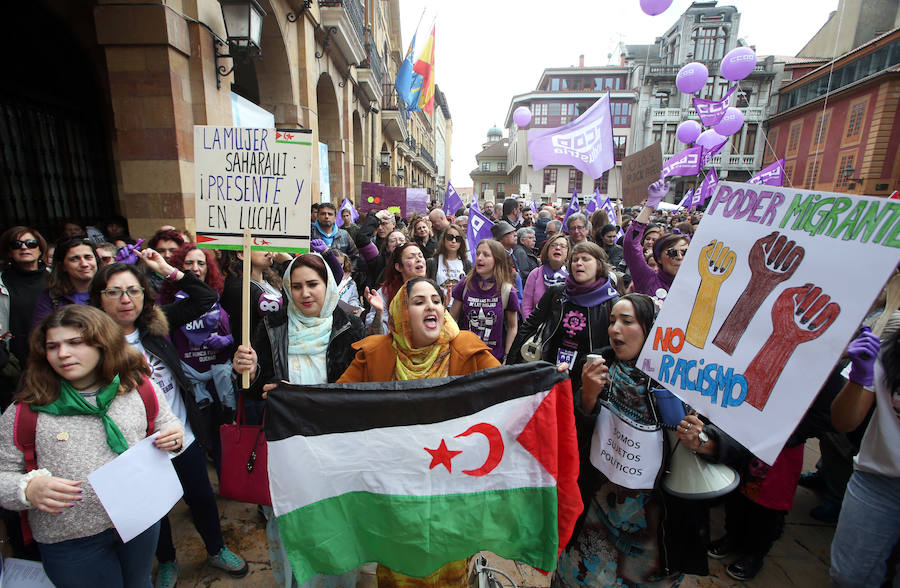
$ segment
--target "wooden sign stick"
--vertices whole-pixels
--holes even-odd
[[[875,323],[872,329],[873,334],[880,337],[894,312],[900,308],[900,273],[895,272],[889,281],[886,287],[886,299],[884,312],[880,316]]]
[[[250,291],[251,269],[251,235],[249,229],[244,229],[243,238],[243,261],[242,284],[242,339],[241,344],[249,348],[251,335],[250,330]],[[242,388],[247,389],[250,385],[250,371],[242,373]]]

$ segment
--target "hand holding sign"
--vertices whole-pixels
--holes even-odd
[[[751,279],[716,335],[712,343],[731,355],[734,351],[738,342],[758,309],[777,285],[791,277],[803,259],[805,250],[776,231],[756,241],[750,251],[748,260],[751,271]]]
[[[737,257],[735,252],[721,242],[713,240],[701,250],[698,266],[701,277],[701,282],[692,312],[686,330],[686,341],[698,348],[704,348],[715,311],[716,303],[722,284],[731,274],[736,264]]]
[[[801,287],[788,288],[780,294],[772,308],[773,333],[749,365],[744,375],[748,383],[747,403],[761,411],[765,406],[771,392],[789,358],[799,344],[807,342],[817,338],[833,323],[840,313],[840,305],[831,301],[830,296],[822,294],[821,288],[808,283]]]

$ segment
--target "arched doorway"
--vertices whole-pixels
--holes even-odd
[[[57,0],[33,0],[10,5],[15,14],[11,21],[27,25],[6,27],[10,47],[15,47],[16,57],[5,60],[4,72],[0,79],[0,226],[27,224],[35,227],[51,239],[56,239],[60,222],[68,217],[85,224],[95,223],[117,211],[108,129],[110,112],[105,64],[96,42],[92,3]]]
[[[330,184],[330,198],[332,202],[339,202],[343,195],[343,156],[340,111],[333,81],[329,75],[323,73],[319,78],[316,89],[319,137],[319,141],[328,145],[329,180]]]
[[[366,152],[361,119],[358,111],[354,111],[352,120],[353,128],[353,154],[354,186],[353,184],[355,203],[361,203],[361,184],[365,177],[365,165],[366,159],[365,152]],[[371,113],[367,116],[372,116]]]

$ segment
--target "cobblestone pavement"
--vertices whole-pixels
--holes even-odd
[[[808,516],[809,510],[819,502],[815,494],[803,488],[798,488],[794,510],[788,515],[784,535],[779,539],[766,559],[764,568],[753,581],[742,583],[728,577],[723,566],[732,560],[710,560],[710,576],[687,576],[681,587],[727,587],[740,586],[763,587],[780,586],[819,587],[828,585],[829,550],[834,527],[816,521]],[[256,506],[219,499],[225,543],[248,561],[250,572],[243,579],[232,579],[222,572],[206,565],[202,543],[191,522],[187,508],[181,502],[170,515],[174,533],[180,574],[178,585],[182,588],[199,587],[229,587],[233,586],[267,588],[276,588],[269,564],[264,521],[257,511]],[[550,580],[528,566],[487,554],[490,565],[504,571],[512,577],[520,588],[547,587]],[[817,442],[808,443],[804,458],[804,471],[811,471],[819,456]],[[722,509],[718,507],[713,510],[712,537],[717,538],[723,534]],[[365,570],[358,588],[375,587],[374,565]],[[211,480],[216,478],[211,469]]]

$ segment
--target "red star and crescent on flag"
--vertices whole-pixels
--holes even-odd
[[[465,437],[477,433],[483,434],[489,443],[489,451],[484,463],[478,468],[462,471],[465,475],[474,476],[485,476],[498,466],[502,459],[504,451],[504,446],[502,435],[496,426],[486,423],[477,423],[455,437]],[[445,439],[441,439],[439,446],[434,449],[424,448],[432,457],[429,469],[433,469],[439,465],[444,465],[448,472],[452,473],[452,459],[463,452],[447,448]]]

